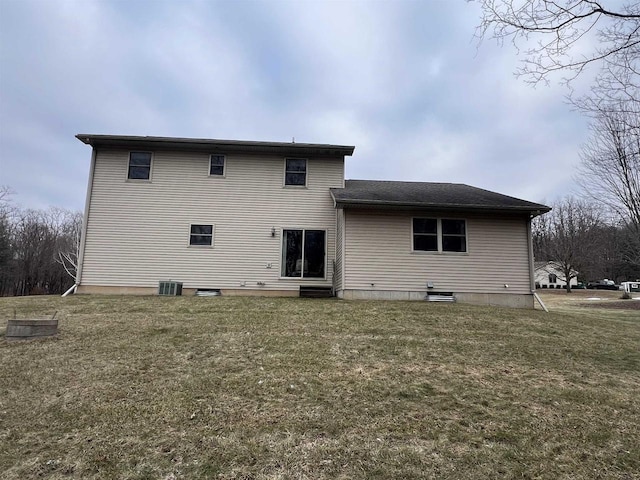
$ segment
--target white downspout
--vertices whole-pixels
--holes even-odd
[[[66,292],[62,294],[62,297],[65,297],[71,293],[75,293],[76,290],[78,285],[76,284],[75,284],[66,291]]]
[[[81,285],[81,282],[86,241],[88,221],[92,193],[93,183],[97,153],[96,148],[92,146],[92,154],[88,182],[83,222],[82,233],[76,278],[76,281],[74,287],[76,288]]]
[[[530,287],[531,292],[543,309],[544,311],[548,313],[548,309],[542,301],[535,289],[534,262],[532,235],[531,221],[535,217],[531,214],[527,222],[528,249],[529,261]]]

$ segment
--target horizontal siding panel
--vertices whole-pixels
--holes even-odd
[[[89,212],[82,278],[82,285],[128,286],[143,287],[156,286],[159,280],[170,279],[182,281],[187,288],[239,288],[243,284],[254,289],[260,281],[266,289],[297,288],[300,284],[330,285],[335,248],[336,215],[328,188],[343,186],[343,159],[309,159],[307,188],[283,188],[284,159],[280,157],[266,157],[230,155],[226,157],[225,177],[208,177],[209,155],[196,153],[156,152],[153,158],[151,182],[127,181],[128,151],[104,150],[97,153],[93,186]],[[327,230],[326,279],[280,279],[281,228],[303,228]],[[189,247],[189,226],[193,223],[214,224],[214,247]],[[272,227],[276,228],[276,237],[271,236]]]
[[[471,214],[465,217],[448,213],[398,213],[393,215],[370,212],[357,212],[348,209],[345,213],[345,272],[343,283],[345,289],[408,291],[426,291],[426,282],[434,282],[434,290],[475,293],[530,293],[527,227],[527,219],[520,217],[506,217]],[[411,221],[414,216],[437,218],[466,218],[468,253],[464,254],[431,253],[411,252],[412,236]]]

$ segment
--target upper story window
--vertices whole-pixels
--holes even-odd
[[[307,164],[307,159],[287,158],[285,161],[285,186],[306,186]]]
[[[555,274],[549,274],[548,277],[549,283],[557,283],[557,275]]]
[[[152,159],[152,152],[130,152],[129,156],[128,179],[137,180],[150,180]]]
[[[209,176],[224,176],[225,172],[225,156],[218,154],[211,154],[210,157],[210,161]]]
[[[458,252],[463,253],[467,252],[466,231],[466,221],[461,219],[413,218],[413,251],[420,251],[445,252]]]
[[[212,246],[213,236],[213,225],[209,224],[191,224],[190,229],[190,240],[188,244],[198,246]]]

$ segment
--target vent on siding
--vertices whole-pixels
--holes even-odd
[[[455,297],[453,292],[428,292],[425,298],[427,301],[434,302],[455,302]]]
[[[158,295],[171,296],[178,296],[182,295],[182,288],[183,284],[181,282],[167,281],[160,281],[158,289]]]

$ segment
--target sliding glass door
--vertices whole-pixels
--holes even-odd
[[[282,271],[281,273],[283,277],[304,278],[325,278],[326,252],[326,231],[322,230],[290,229],[283,230],[282,265]]]

